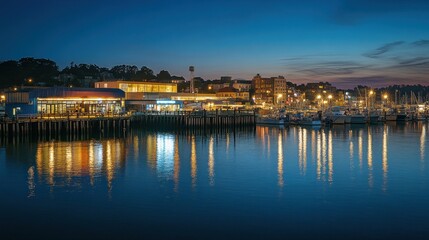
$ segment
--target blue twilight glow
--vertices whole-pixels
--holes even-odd
[[[283,75],[295,83],[311,81],[333,81],[339,86],[362,84],[378,86],[394,83],[428,83],[429,59],[429,0],[377,0],[333,0],[329,1],[313,0],[280,0],[264,1],[260,0],[174,1],[159,0],[129,1],[55,1],[51,0],[29,1],[4,1],[0,10],[0,26],[2,30],[0,49],[0,60],[15,59],[28,56],[49,58],[57,62],[61,68],[71,63],[94,63],[100,66],[111,67],[118,64],[146,65],[156,72],[165,69],[176,75],[188,76],[188,65],[196,66],[196,76],[211,79],[226,75],[236,78],[250,79],[257,73],[267,76]]]

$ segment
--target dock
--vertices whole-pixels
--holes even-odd
[[[204,110],[200,111],[168,111],[142,112],[131,114],[103,116],[58,116],[52,115],[48,116],[28,117],[22,117],[15,119],[4,120],[0,122],[0,136],[5,137],[53,136],[68,135],[85,135],[97,133],[112,133],[125,134],[132,127],[156,129],[156,128],[179,129],[205,129],[254,126],[256,124],[254,111],[231,110],[221,110],[209,111]]]

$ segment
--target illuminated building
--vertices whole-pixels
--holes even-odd
[[[252,84],[254,91],[254,100],[256,104],[263,104],[263,103],[271,105],[280,105],[285,103],[287,99],[287,81],[283,76],[267,78],[263,78],[258,74],[252,79]]]
[[[241,92],[236,89],[232,87],[224,87],[226,88],[219,89],[219,90],[216,94],[217,97],[224,98],[238,99],[249,100],[249,92]]]
[[[98,113],[107,114],[117,114],[122,112],[124,105],[123,101],[125,94],[122,90],[114,89],[74,88],[55,87],[51,88],[23,89],[19,91],[6,92],[6,114],[9,116],[15,116],[20,115],[31,116],[41,114],[53,114],[57,115],[72,114],[94,114]]]
[[[173,111],[177,110],[181,108],[183,104],[179,101],[171,101],[171,94],[177,93],[177,83],[146,82],[126,81],[106,81],[104,82],[95,82],[95,88],[114,88],[119,89],[125,92],[125,98],[126,102],[127,110],[142,111],[151,110],[155,110],[159,111],[162,110]]]
[[[144,98],[144,93],[177,93],[177,84],[173,83],[148,82],[123,81],[108,81],[104,82],[95,82],[95,88],[113,88],[120,89],[125,92],[126,96],[126,100],[136,100]]]

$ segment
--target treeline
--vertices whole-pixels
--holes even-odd
[[[21,58],[19,61],[11,60],[0,62],[0,88],[6,88],[15,86],[28,85],[58,86],[65,85],[82,86],[82,79],[95,79],[99,80],[116,79],[139,81],[156,81],[167,82],[173,79],[184,79],[183,77],[173,76],[167,71],[163,70],[156,74],[149,68],[145,66],[139,67],[132,65],[118,65],[111,68],[100,67],[94,64],[76,64],[72,63],[61,71],[55,61],[47,59],[38,59],[30,58]]]

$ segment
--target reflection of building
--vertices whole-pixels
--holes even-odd
[[[6,92],[6,113],[10,116],[14,116],[20,114],[24,114],[31,115],[43,113],[53,114],[82,113],[117,113],[121,112],[123,106],[122,101],[125,96],[124,92],[118,89],[104,89],[82,88],[74,88],[55,87],[51,88],[43,88],[25,89],[18,91]]]
[[[263,78],[258,74],[252,79],[252,84],[254,91],[254,100],[256,104],[263,104],[261,103],[277,105],[284,104],[287,99],[287,84],[286,80],[283,76],[267,78]]]
[[[47,142],[38,144],[36,156],[36,169],[39,176],[45,179],[48,184],[52,186],[59,185],[73,185],[73,177],[90,177],[91,184],[94,184],[94,178],[101,175],[106,177],[109,188],[118,169],[124,168],[125,164],[125,143],[121,140],[109,140],[100,142],[91,140],[92,141],[68,142]]]

